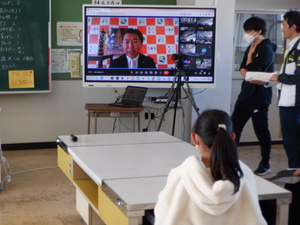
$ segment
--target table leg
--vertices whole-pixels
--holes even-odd
[[[95,115],[95,120],[94,123],[95,121],[94,128],[94,133],[97,134],[97,121],[98,113],[95,113],[94,117]]]
[[[140,132],[140,112],[137,112],[138,116],[137,114],[138,122],[138,132]]]
[[[132,116],[132,131],[135,132],[135,114],[133,111]]]
[[[276,204],[277,202],[276,225],[288,225],[289,206],[290,202],[291,204],[291,199],[277,199]]]
[[[86,133],[90,134],[90,124],[91,112],[88,112],[88,132]]]

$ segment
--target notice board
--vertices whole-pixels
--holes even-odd
[[[49,32],[50,10],[50,0],[1,0],[0,3],[0,93],[3,94],[28,93],[38,93],[49,92],[51,87],[50,83],[49,60]]]

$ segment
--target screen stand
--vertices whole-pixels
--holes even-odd
[[[163,111],[158,127],[157,131],[160,131],[161,126],[165,116],[165,114],[169,109],[174,98],[175,96],[174,109],[174,113],[172,131],[172,136],[174,136],[175,127],[176,119],[176,112],[178,107],[178,103],[181,99],[181,89],[183,89],[187,95],[189,100],[190,101],[198,116],[199,116],[199,109],[196,104],[189,85],[188,80],[183,69],[178,67],[179,68],[176,72],[172,85],[168,93],[168,98]],[[185,84],[184,83],[186,84],[187,88],[187,90],[181,87]]]

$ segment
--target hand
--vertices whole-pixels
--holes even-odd
[[[252,44],[249,49],[249,51],[247,57],[246,65],[250,64],[251,62],[252,64],[253,56],[254,51],[255,53],[256,45],[255,44]]]
[[[274,82],[278,82],[278,74],[275,74],[271,76],[269,80]]]
[[[255,51],[257,45],[256,44],[252,44],[249,49],[248,56],[251,55],[252,57],[252,55]]]
[[[241,68],[240,70],[240,74],[245,77],[247,72],[248,71],[244,68]]]
[[[253,84],[264,85],[269,85],[267,84],[269,83],[258,80],[253,80],[249,82]]]
[[[300,174],[300,169],[298,169],[292,174],[295,176],[299,176]]]

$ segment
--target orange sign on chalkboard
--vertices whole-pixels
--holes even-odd
[[[9,87],[10,89],[19,88],[34,88],[34,70],[15,70],[11,71],[8,71],[9,79]]]

